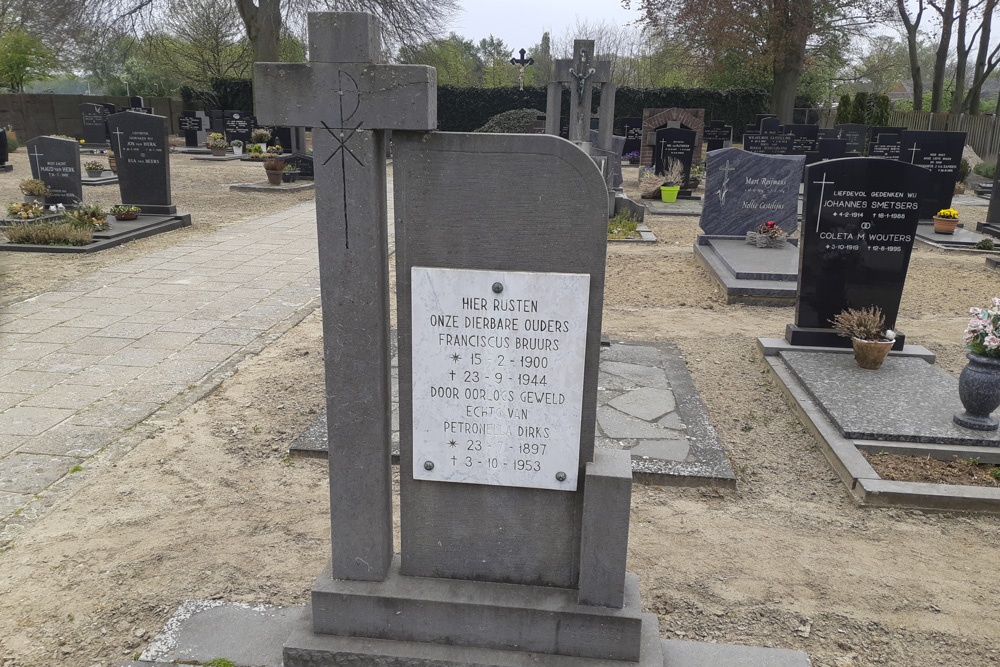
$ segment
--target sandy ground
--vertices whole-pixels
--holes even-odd
[[[649,222],[660,241],[654,245],[616,245],[609,248],[604,330],[616,339],[670,341],[679,347],[741,481],[736,492],[634,486],[628,568],[640,575],[644,607],[658,614],[662,636],[803,649],[818,666],[905,665],[1000,665],[1000,582],[993,574],[1000,562],[1000,519],[991,516],[859,509],[829,468],[815,442],[792,415],[753,346],[757,336],[781,336],[793,309],[724,305],[707,275],[694,264],[691,248],[698,227],[696,218],[658,218]],[[300,605],[327,557],[330,538],[325,463],[285,459],[285,448],[323,406],[319,314],[313,314],[258,356],[249,358],[218,390],[185,410],[154,419],[143,442],[123,456],[95,462],[71,479],[62,498],[0,553],[0,667],[115,665],[139,652],[183,599],[199,598]],[[953,254],[916,247],[898,324],[911,340],[933,349],[945,369],[956,374],[964,363],[961,341],[967,310],[1000,293],[1000,274],[986,270],[982,255]],[[52,257],[44,275],[14,268],[18,293],[31,293],[91,267]],[[147,251],[137,247],[90,261],[112,262]],[[185,194],[193,202],[231,196],[217,187],[205,195]],[[198,167],[201,180],[232,166]],[[961,211],[967,223],[986,210]],[[184,237],[167,235],[147,247]],[[239,206],[239,211],[259,213],[256,206]],[[232,221],[221,216],[204,226]]]

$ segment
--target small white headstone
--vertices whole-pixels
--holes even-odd
[[[413,352],[413,474],[415,479],[574,491],[577,487],[589,286],[589,274],[511,272],[413,267],[411,273]]]

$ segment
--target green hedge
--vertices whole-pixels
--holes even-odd
[[[198,90],[185,85],[180,90],[184,107],[188,110],[200,110],[209,111],[214,109],[251,111],[253,107],[253,92],[252,79],[228,79],[216,78],[211,81],[211,90]]]
[[[705,108],[705,121],[721,120],[733,126],[735,137],[741,137],[744,126],[754,122],[757,114],[766,113],[770,102],[769,92],[758,89],[733,89],[727,90],[707,89],[619,87],[616,92],[615,117],[641,117],[644,108]],[[443,85],[438,87],[438,129],[442,131],[470,132],[482,126],[495,116],[506,111],[525,108],[545,109],[547,94],[544,88],[530,88],[520,91],[515,87],[491,88],[465,88]],[[563,88],[561,109],[563,120],[568,122],[569,88]],[[595,94],[593,110],[596,114],[599,96]]]

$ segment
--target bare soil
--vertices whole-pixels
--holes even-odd
[[[953,461],[940,461],[931,458],[877,453],[873,454],[861,452],[881,478],[888,480],[975,486],[1000,487],[1000,467],[992,464],[980,464],[977,459],[961,460],[956,456]]]
[[[674,342],[679,348],[740,480],[736,492],[634,485],[628,568],[640,575],[644,607],[658,614],[663,637],[803,649],[818,667],[1000,665],[1000,580],[993,575],[1000,563],[1000,520],[993,516],[858,508],[828,465],[812,437],[789,410],[754,345],[758,336],[780,337],[794,309],[727,305],[692,256],[698,218],[659,217],[648,220],[658,243],[609,245],[603,331],[623,340]],[[53,508],[27,526],[0,555],[0,667],[116,665],[138,652],[184,598],[208,598],[278,604],[304,604],[329,551],[327,471],[323,462],[285,459],[287,446],[323,406],[321,326],[314,313],[255,358],[250,357],[212,394],[181,412],[159,414],[143,427],[148,436],[124,455],[92,461],[67,481]],[[898,324],[910,339],[935,351],[943,368],[956,375],[965,363],[961,340],[969,309],[1000,293],[1000,275],[987,269],[982,256],[915,248]],[[55,287],[69,277],[237,219],[221,213],[188,232],[172,234],[79,264],[77,259],[47,257],[44,270],[32,271],[29,261],[4,270],[5,299]],[[219,184],[239,180],[233,164],[177,164],[175,179],[194,172],[182,207],[230,196]],[[255,215],[295,200],[248,202],[243,194],[222,210]],[[960,211],[968,224],[986,208]]]

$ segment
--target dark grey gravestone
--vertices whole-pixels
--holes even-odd
[[[922,192],[920,215],[923,219],[930,218],[942,209],[950,208],[965,144],[966,132],[912,131],[908,130],[903,132],[901,139],[901,153],[899,159],[904,162],[924,167],[932,173],[926,190]]]
[[[901,150],[901,138],[899,134],[887,133],[881,133],[868,147],[868,156],[873,157],[897,160],[900,158]]]
[[[879,136],[884,135],[895,135],[899,138],[907,128],[898,126],[870,126],[868,130],[866,142],[869,147],[874,143],[878,141]],[[868,157],[876,157],[869,152]]]
[[[328,427],[330,435],[331,504],[332,552],[332,577],[349,580],[380,581],[386,577],[392,557],[391,476],[391,408],[385,154],[385,129],[431,131],[436,125],[435,70],[426,66],[381,66],[377,21],[364,13],[313,13],[309,15],[310,62],[306,63],[255,64],[256,110],[264,124],[313,127],[320,272],[323,305]]]
[[[817,142],[817,152],[820,160],[828,160],[842,158],[846,156],[849,144],[847,139],[819,139]]]
[[[1000,446],[1000,433],[967,429],[953,423],[952,415],[963,410],[958,391],[958,380],[938,367],[918,358],[889,356],[878,371],[861,369],[850,354],[803,352],[780,352],[783,360],[845,438],[984,446]]]
[[[675,160],[683,166],[683,176],[678,184],[682,185],[689,179],[697,137],[697,132],[679,127],[667,127],[656,131],[656,145],[654,149],[654,158],[653,162],[655,173],[661,175],[666,171],[671,160]]]
[[[242,111],[226,111],[224,118],[224,132],[227,142],[238,140],[242,141],[246,144],[250,143],[252,130],[256,127],[256,119],[252,116]]]
[[[615,126],[615,134],[626,137],[622,150],[622,155],[637,151],[641,151],[642,117],[625,117],[617,119]]]
[[[167,119],[161,116],[127,111],[109,116],[109,124],[112,139],[111,144],[116,157],[122,203],[140,207],[143,214],[176,214],[176,207],[172,204],[169,167],[168,130]]]
[[[867,125],[850,123],[852,124],[845,124],[835,125],[834,128],[839,139],[846,139],[848,143],[847,152],[860,153],[864,150],[869,129]]]
[[[759,134],[787,134],[782,127],[779,119],[775,116],[766,116],[762,117],[758,116],[759,120],[758,124]]]
[[[832,128],[820,128],[818,131],[818,139],[840,139],[840,132]]]
[[[108,143],[107,110],[102,104],[96,104],[85,103],[79,105],[81,119],[83,131],[83,138],[86,145],[103,145]]]
[[[806,168],[805,202],[800,247],[799,292],[794,325],[785,332],[792,344],[850,347],[850,339],[835,335],[831,322],[835,315],[847,308],[881,307],[887,327],[895,329],[900,300],[918,223],[918,202],[928,176],[926,169],[900,162],[874,158],[846,158],[814,164]],[[896,345],[901,349],[904,337],[898,336]]]
[[[805,160],[804,156],[777,156],[757,155],[735,148],[728,148],[708,153],[705,193],[700,227],[709,235],[743,235],[772,220],[788,234],[796,230],[798,195]]]
[[[733,128],[722,121],[712,121],[703,129],[703,137],[707,143],[707,150],[710,151],[731,147]]]
[[[0,128],[0,168],[5,167],[9,159],[9,150],[8,139],[6,131],[4,128]]]
[[[70,205],[82,202],[82,193],[80,155],[80,145],[77,141],[46,136],[41,136],[27,141],[28,156],[33,178],[42,180],[49,186],[51,193],[46,199],[47,203]]]
[[[397,289],[399,328],[401,495],[410,498],[403,506],[404,574],[554,586],[575,586],[579,576],[579,533],[573,517],[579,515],[579,492],[439,483],[412,479],[412,397],[404,388],[411,384],[410,331],[410,266],[425,266],[523,271],[544,271],[591,274],[590,303],[584,383],[580,463],[592,460],[600,337],[600,306],[603,290],[607,200],[602,178],[587,156],[571,145],[548,136],[435,134],[398,138],[394,163],[396,206],[397,232]],[[487,165],[493,194],[481,209],[480,230],[464,223],[456,215],[462,208],[461,201],[433,194],[443,184],[468,182]],[[535,162],[546,177],[525,182],[521,177],[521,166]],[[529,204],[543,195],[550,202],[554,196],[559,204],[543,211]],[[578,239],[569,250],[562,241],[568,233]],[[448,507],[464,507],[460,516],[448,511]],[[544,219],[544,236],[536,232]]]
[[[300,154],[293,154],[292,156],[284,158],[286,165],[290,165],[299,170],[299,179],[314,180],[314,164],[312,155]]]
[[[272,127],[272,144],[281,146],[286,151],[292,150],[292,131],[290,127]]]
[[[744,150],[748,152],[767,155],[788,155],[792,154],[794,143],[794,136],[789,134],[767,133],[748,133],[743,135],[743,142]]]
[[[214,133],[224,133],[225,128],[224,121],[224,110],[212,110],[209,112],[210,120],[210,131]]]
[[[198,111],[184,111],[179,119],[179,128],[185,137],[185,145],[188,147],[199,147],[203,146],[207,139],[207,133],[208,119],[204,112]]]
[[[818,139],[818,132],[819,128],[817,125],[801,124],[790,124],[784,126],[785,132],[793,136],[792,154],[803,155],[816,150],[816,143]]]

